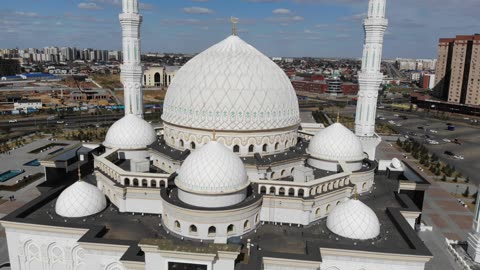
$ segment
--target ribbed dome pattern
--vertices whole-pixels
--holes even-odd
[[[311,140],[308,149],[308,151],[312,157],[329,161],[359,161],[364,159],[364,155],[362,143],[354,133],[339,123],[336,123],[318,132]]]
[[[56,202],[55,210],[57,214],[64,217],[73,218],[85,217],[99,213],[106,208],[106,198],[98,188],[90,184],[83,181],[78,181],[66,189],[61,193]]]
[[[233,193],[242,190],[248,186],[248,181],[245,167],[240,158],[224,146],[216,141],[212,141],[190,154],[181,167],[176,178],[175,182],[178,187],[183,190],[201,194],[224,194]]]
[[[358,200],[349,200],[349,201],[339,204],[332,210],[327,219],[327,226],[329,230],[338,235],[346,238],[362,240],[372,239],[378,236],[380,232],[380,223],[375,213],[365,204]]]
[[[105,139],[104,146],[111,148],[118,148],[124,150],[129,150],[144,149],[146,148],[157,140],[157,136],[155,131],[149,123],[142,119],[132,114],[128,114],[113,124],[108,131]]]
[[[167,92],[162,119],[169,123],[186,127],[210,130],[258,130],[275,129],[293,126],[300,122],[298,101],[293,86],[283,70],[267,57],[237,36],[231,36],[208,49],[192,59],[178,71]]]

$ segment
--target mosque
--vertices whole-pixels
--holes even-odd
[[[2,219],[0,223],[5,226],[11,267],[15,270],[85,269],[96,270],[239,270],[245,269],[290,270],[421,270],[433,257],[416,233],[420,225],[424,194],[428,183],[407,164],[397,160],[376,160],[376,150],[381,138],[374,132],[377,98],[383,76],[380,70],[384,32],[387,26],[385,15],[386,0],[370,0],[368,14],[364,24],[366,32],[355,133],[338,122],[323,128],[301,123],[297,98],[291,83],[283,71],[267,57],[236,35],[235,26],[230,36],[196,56],[178,71],[167,92],[162,119],[164,128],[157,132],[143,118],[142,83],[143,71],[140,59],[140,27],[142,22],[138,0],[123,0],[123,12],[120,16],[123,33],[124,63],[122,67],[122,78],[125,89],[126,115],[111,126],[104,142],[92,151],[85,147],[66,150],[58,155],[73,155],[67,167],[91,163],[93,176],[85,177],[79,168],[78,181],[71,184],[74,175],[43,192],[40,197]],[[57,156],[43,163],[47,173],[55,166]]]

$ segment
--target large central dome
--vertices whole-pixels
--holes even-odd
[[[295,92],[290,81],[284,72],[270,59],[238,37],[233,35],[213,46],[195,57],[179,70],[168,90],[165,100],[162,119],[166,122],[175,125],[198,129],[213,130],[263,130],[276,129],[294,126],[300,122],[298,103]]]

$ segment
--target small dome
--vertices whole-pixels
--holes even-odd
[[[108,131],[104,144],[105,147],[112,148],[118,148],[124,150],[129,150],[144,149],[148,146],[155,142],[157,138],[156,132],[150,124],[144,120],[132,114],[128,114],[113,124]]]
[[[336,206],[329,215],[327,219],[327,226],[329,230],[338,235],[346,238],[364,240],[375,238],[380,234],[380,223],[375,213],[369,207],[359,200],[350,200]]]
[[[107,205],[105,196],[102,193],[97,187],[83,181],[78,181],[66,189],[61,193],[56,202],[55,210],[58,215],[70,218],[76,218],[90,216],[98,213],[105,209]]]
[[[318,132],[311,140],[308,149],[311,156],[322,160],[333,161],[345,161],[347,162],[364,160],[364,155],[362,143],[354,133],[339,123],[336,123]]]
[[[162,119],[166,122],[180,126],[199,129],[214,130],[267,130],[292,127],[300,123],[298,100],[293,87],[289,79],[281,68],[266,56],[237,36],[232,35],[196,56],[183,66],[177,73],[166,94]]]
[[[175,181],[176,185],[182,190],[194,193],[203,194],[224,194],[233,193],[245,189],[249,184],[247,177],[246,170],[243,163],[240,158],[222,144],[215,141],[212,141],[190,154],[181,167]]]
[[[402,163],[401,162],[398,158],[393,158],[391,162],[391,164],[392,168],[397,169],[402,169],[403,167]]]

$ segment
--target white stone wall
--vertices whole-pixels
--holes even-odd
[[[177,162],[173,161],[173,160],[155,152],[156,151],[151,151],[150,155],[151,154],[150,158],[153,162],[153,165],[170,174],[175,172],[179,169],[181,164]]]
[[[372,190],[374,182],[375,172],[372,170],[367,172],[353,173],[350,177],[351,182],[356,185],[357,189],[357,192],[360,194],[369,192]]]
[[[255,152],[263,155],[270,154],[280,154],[290,147],[297,145],[297,126],[290,129],[281,129],[269,131],[233,132],[228,132],[216,131],[216,140],[235,152],[238,146],[238,154],[241,156],[253,156]],[[205,130],[191,129],[183,127],[174,126],[164,122],[164,137],[167,145],[176,149],[183,150],[188,149],[193,150],[211,141],[213,137],[213,130]]]
[[[314,199],[306,200],[299,198],[273,196],[264,196],[260,218],[262,221],[269,222],[273,222],[287,224],[294,224],[307,225],[317,220],[327,217],[329,213],[333,210],[335,206],[350,198],[350,188],[346,188],[327,194],[317,195]]]
[[[208,194],[204,195],[187,192],[179,189],[178,194],[179,199],[188,204],[199,207],[214,208],[225,207],[234,205],[242,202],[245,200],[247,191],[246,189],[239,191],[235,193],[227,194],[216,194],[218,195]]]
[[[187,238],[209,240],[213,240],[222,243],[226,242],[228,237],[232,237],[241,236],[255,229],[260,222],[260,215],[261,201],[258,201],[246,207],[237,209],[211,211],[193,210],[179,207],[166,202],[163,205],[164,210],[162,222],[167,229],[173,233]]]
[[[6,229],[10,261],[12,270],[113,270],[126,270],[119,261],[124,252],[120,251],[112,252],[101,252],[85,250],[77,242],[83,235],[76,230],[71,233],[61,232],[53,227],[51,231],[38,231],[9,228]]]
[[[397,260],[392,260],[387,258],[383,259],[370,259],[365,256],[361,257],[345,256],[336,256],[326,255],[322,254],[322,261],[321,270],[425,270],[425,263],[419,262],[412,262]],[[346,251],[345,254],[349,254]]]

